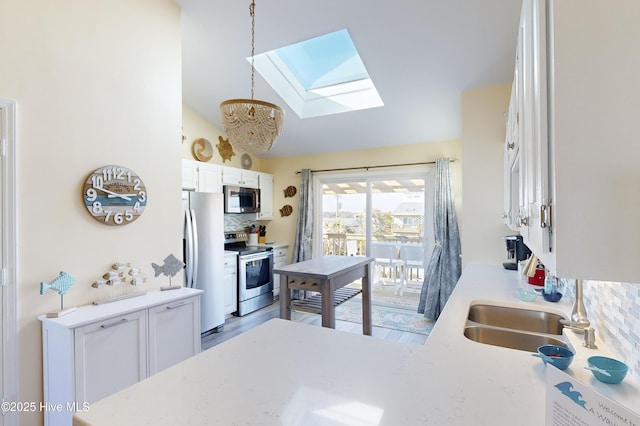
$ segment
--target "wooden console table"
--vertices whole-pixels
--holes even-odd
[[[362,292],[363,324],[363,334],[372,335],[371,310],[371,285],[373,273],[372,268],[374,258],[349,256],[323,256],[318,258],[275,268],[273,273],[280,274],[280,318],[291,320],[292,303],[298,309],[322,314],[322,327],[335,328],[335,307]],[[303,290],[317,292],[320,295],[299,301],[291,301],[291,290]],[[348,284],[358,279],[362,278],[362,289],[343,288]]]

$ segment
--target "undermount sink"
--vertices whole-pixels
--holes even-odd
[[[468,319],[476,323],[516,330],[557,335],[562,335],[563,325],[559,322],[565,317],[552,313],[533,310],[493,305],[481,304],[471,305],[469,310]]]
[[[537,352],[537,347],[549,344],[567,347],[566,342],[548,335],[525,333],[513,330],[476,326],[465,326],[464,335],[471,340],[481,343],[508,348],[532,352]]]
[[[496,346],[532,352],[537,352],[537,347],[548,344],[568,347],[562,337],[563,326],[560,321],[566,318],[557,314],[546,312],[512,307],[484,304],[475,304],[470,307],[466,326],[464,330],[464,336],[476,342]]]

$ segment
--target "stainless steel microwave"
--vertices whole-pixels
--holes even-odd
[[[224,205],[225,213],[256,213],[260,212],[260,190],[256,188],[250,188],[237,186],[225,185],[223,186],[224,200]]]

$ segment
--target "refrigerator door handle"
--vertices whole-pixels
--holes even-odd
[[[185,287],[192,287],[193,283],[192,276],[193,266],[192,268],[193,250],[193,244],[192,240],[193,232],[191,224],[191,210],[187,209],[185,212],[185,228],[184,232],[185,236],[185,263],[186,261],[185,270]]]
[[[193,287],[197,281],[198,265],[198,257],[199,247],[198,236],[197,223],[195,214],[195,210],[190,210],[191,219],[192,235],[192,250],[193,254],[192,258],[192,280],[189,287]]]
[[[185,223],[186,257],[186,276],[185,287],[193,288],[196,278],[197,272],[196,268],[197,262],[197,235],[195,225],[195,220],[194,211],[188,208],[185,212]]]

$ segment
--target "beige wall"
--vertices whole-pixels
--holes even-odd
[[[508,108],[511,87],[511,83],[475,90],[467,91],[462,93],[463,135],[462,148],[465,160],[462,175],[463,182],[462,197],[464,201],[461,223],[463,266],[471,262],[500,263],[506,259],[506,251],[503,237],[514,233],[502,222],[504,185],[503,168],[503,154],[505,134],[505,114]]]
[[[267,228],[267,240],[289,243],[292,249],[295,234],[299,192],[294,198],[285,198],[283,191],[287,186],[292,185],[299,189],[300,183],[300,175],[295,173],[303,168],[320,169],[398,164],[435,161],[436,158],[447,157],[458,160],[462,159],[461,141],[447,141],[445,142],[434,142],[385,148],[351,151],[319,155],[266,159],[262,159],[263,171],[274,174],[274,206],[275,216]],[[462,161],[457,161],[451,165],[452,177],[452,183],[458,213],[462,205],[461,175]],[[286,204],[292,205],[294,212],[291,216],[280,217],[279,209]]]
[[[118,261],[131,263],[147,272],[147,291],[166,284],[163,279],[154,279],[150,264],[161,260],[170,253],[180,254],[182,229],[180,196],[181,116],[181,57],[180,10],[172,0],[3,0],[0,4],[0,55],[0,97],[16,101],[17,147],[18,268],[17,273],[19,349],[19,402],[42,401],[41,330],[36,316],[59,309],[60,298],[54,291],[39,296],[39,282],[53,280],[62,269],[75,276],[76,282],[65,297],[65,306],[85,305],[99,297],[91,284]],[[83,184],[89,173],[102,166],[112,164],[126,166],[140,174],[148,189],[149,201],[142,217],[127,226],[115,227],[103,225],[91,217],[85,209],[81,195]],[[20,419],[23,426],[41,423],[41,413],[24,413]]]

